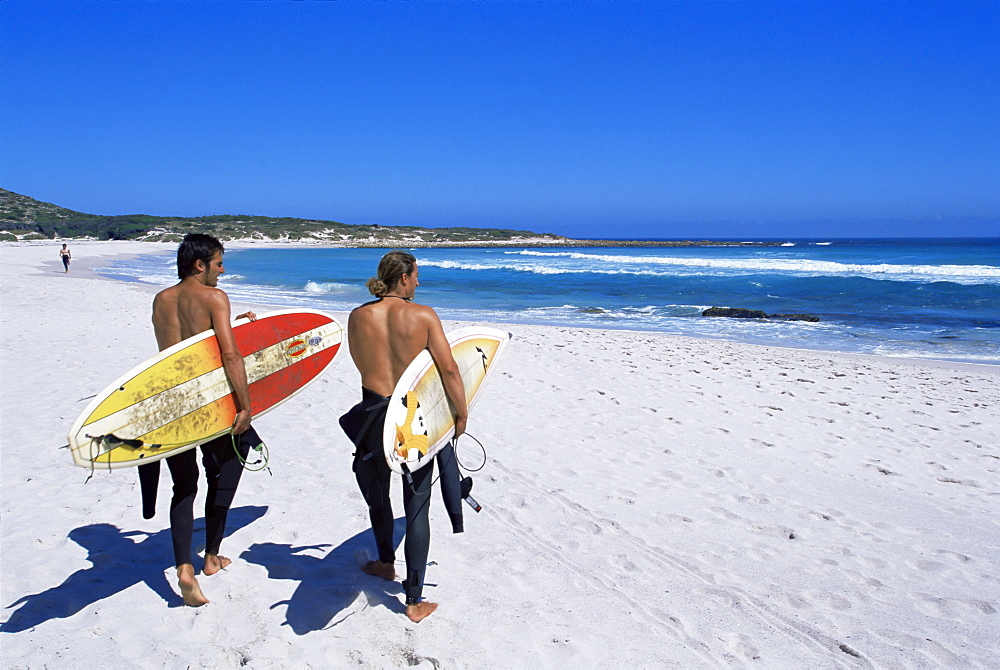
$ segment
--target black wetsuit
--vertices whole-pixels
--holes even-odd
[[[205,506],[206,536],[206,554],[218,554],[225,531],[226,519],[244,468],[234,449],[231,436],[226,434],[201,446],[202,460],[208,484]],[[193,508],[198,486],[199,474],[196,449],[191,449],[166,459],[173,483],[173,493],[170,506],[170,525],[176,566],[192,562]],[[151,518],[155,501],[155,488],[159,473],[159,460],[139,467],[144,496],[144,517]],[[252,427],[238,437],[239,456],[245,461],[251,448],[262,442]],[[148,499],[151,490],[152,500]]]
[[[356,446],[353,468],[359,486],[368,506],[380,562],[392,563],[396,560],[393,539],[393,515],[390,497],[391,472],[383,456],[383,428],[389,399],[362,387],[362,400],[340,419],[341,426]],[[419,603],[421,595],[430,542],[429,505],[434,466],[430,463],[411,474],[412,483],[403,477],[406,528],[404,552],[407,568],[407,576],[404,583],[407,605]]]

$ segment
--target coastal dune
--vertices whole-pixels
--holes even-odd
[[[167,515],[171,485],[164,469],[156,517],[142,520],[137,477],[132,469],[90,472],[72,465],[65,434],[89,397],[156,351],[149,306],[158,287],[100,279],[90,270],[111,256],[174,250],[174,245],[75,242],[70,273],[64,276],[54,243],[0,245],[0,549],[0,645],[4,667],[497,667],[998,667],[1000,649],[1000,367],[816,352],[638,332],[488,323],[514,336],[470,419],[458,456],[473,472],[480,515],[466,508],[465,533],[453,535],[437,491],[431,509],[432,539],[425,597],[441,607],[419,625],[403,617],[402,586],[365,575],[359,567],[375,553],[365,506],[350,469],[352,448],[336,421],[359,398],[360,379],[345,351],[315,385],[254,423],[270,450],[269,470],[244,473],[221,551],[234,561],[223,573],[200,580],[210,603],[201,609],[184,608],[176,589]],[[234,313],[284,308],[280,305],[234,304]],[[198,520],[195,548],[205,540]],[[402,515],[398,481],[393,500]]]

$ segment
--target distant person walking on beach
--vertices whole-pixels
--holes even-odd
[[[237,348],[230,320],[230,304],[227,294],[217,287],[218,278],[223,272],[223,245],[214,237],[203,234],[187,234],[177,250],[177,261],[179,283],[158,293],[154,298],[152,319],[158,346],[161,351],[185,339],[213,328],[219,345],[225,373],[232,388],[238,411],[232,433],[238,436],[240,456],[245,459],[251,446],[261,442],[251,427],[250,395],[243,359]],[[233,447],[232,439],[228,434],[201,446],[202,460],[208,482],[208,491],[205,505],[206,539],[204,575],[212,575],[227,567],[232,561],[218,553],[225,529],[226,517],[244,468]],[[196,448],[166,459],[173,483],[173,494],[170,507],[170,525],[179,585],[185,604],[196,607],[208,603],[196,579],[191,557],[193,530],[193,507],[199,475]],[[159,461],[139,467],[145,495],[151,475],[154,488],[159,469]],[[248,312],[237,317],[257,320],[254,313]]]
[[[63,263],[64,267],[64,273],[68,273],[71,257],[71,253],[68,248],[66,243],[64,243],[59,253]]]
[[[382,436],[388,401],[397,382],[410,362],[425,348],[429,350],[440,373],[446,393],[455,411],[455,438],[465,431],[468,415],[463,382],[439,318],[431,307],[411,302],[419,285],[416,259],[407,252],[394,251],[383,256],[378,267],[378,276],[369,280],[366,287],[377,298],[354,309],[349,317],[348,338],[351,356],[361,375],[362,401],[341,419],[341,424],[357,447],[353,467],[359,486],[367,504],[378,551],[378,560],[364,565],[364,572],[391,581],[395,579],[393,532],[394,522],[389,493],[391,472],[383,456]],[[406,521],[405,552],[407,576],[404,582],[406,614],[411,621],[418,622],[436,610],[437,604],[421,600],[430,536],[428,512],[434,466],[432,462],[403,479]],[[356,421],[352,417],[365,417]]]

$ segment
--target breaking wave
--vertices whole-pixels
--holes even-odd
[[[816,276],[855,276],[906,281],[952,281],[960,283],[1000,283],[1000,267],[981,265],[923,265],[885,264],[856,264],[805,259],[759,258],[691,258],[668,256],[634,256],[572,252],[554,252],[530,250],[504,252],[513,256],[583,261],[591,263],[578,269],[553,268],[547,265],[510,265],[510,269],[550,274],[561,272],[589,272],[647,274],[677,274],[666,269],[672,267],[675,271],[696,269],[702,272],[706,269],[746,274],[771,273],[787,273]],[[461,269],[500,269],[501,265],[490,267],[480,264],[480,267],[466,267]],[[661,270],[639,269],[643,266],[653,266]]]

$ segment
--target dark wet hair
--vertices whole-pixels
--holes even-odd
[[[404,251],[393,251],[384,255],[380,261],[377,272],[377,277],[373,277],[367,281],[366,286],[372,295],[379,298],[384,296],[397,285],[404,274],[412,274],[416,265],[416,258],[411,254]]]
[[[218,239],[208,234],[196,233],[189,233],[184,238],[177,250],[177,270],[179,278],[183,280],[185,277],[195,274],[195,263],[199,260],[208,265],[216,252],[224,253],[224,247]]]

